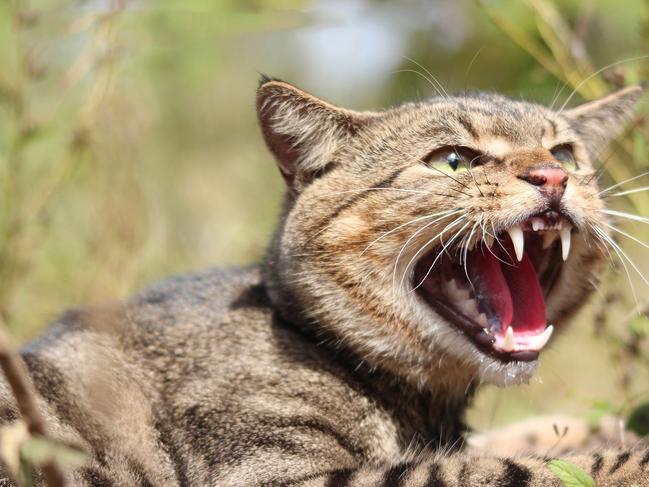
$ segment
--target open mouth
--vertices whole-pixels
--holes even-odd
[[[548,323],[545,303],[570,252],[572,225],[569,220],[552,210],[532,217],[495,235],[485,235],[466,250],[462,248],[458,254],[446,251],[438,258],[441,246],[424,256],[416,265],[413,277],[413,285],[426,302],[470,339],[483,352],[504,361],[534,361],[553,333],[553,326]]]

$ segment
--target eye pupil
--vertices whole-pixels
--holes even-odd
[[[459,165],[459,161],[460,159],[457,153],[450,153],[447,157],[447,161],[450,167],[455,171],[456,171]]]

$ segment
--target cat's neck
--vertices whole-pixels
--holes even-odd
[[[462,418],[475,389],[474,385],[471,381],[472,376],[450,378],[442,375],[442,370],[432,374],[423,381],[416,381],[411,377],[399,377],[379,367],[369,365],[352,350],[344,347],[336,337],[326,335],[326,331],[313,325],[306,317],[305,310],[300,309],[299,302],[291,293],[290,287],[281,283],[280,272],[275,268],[278,264],[279,238],[276,236],[265,259],[262,269],[263,280],[270,301],[284,322],[311,337],[315,346],[324,348],[334,361],[343,366],[358,384],[365,388],[367,394],[392,416],[398,424],[403,441],[408,444],[415,438],[424,444],[431,441],[452,448],[462,446],[461,438],[465,428]]]

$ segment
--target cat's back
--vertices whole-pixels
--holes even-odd
[[[94,461],[83,475],[115,478],[115,468],[125,469],[118,475],[151,480],[153,485],[183,485],[228,482],[245,485],[260,479],[260,468],[270,480],[277,475],[267,453],[295,451],[300,470],[306,472],[322,465],[304,465],[304,451],[351,460],[384,453],[394,432],[388,418],[364,393],[363,388],[314,341],[280,319],[268,299],[258,268],[235,270],[215,270],[163,280],[128,301],[66,313],[43,338],[25,347],[22,351],[56,435],[116,461]]]

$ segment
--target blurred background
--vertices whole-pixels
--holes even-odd
[[[437,81],[449,92],[470,89],[492,90],[558,107],[597,97],[624,85],[646,80],[649,66],[649,2],[640,0],[519,1],[427,0],[380,1],[362,0],[10,0],[0,3],[0,317],[20,344],[35,336],[66,307],[121,298],[162,277],[212,266],[246,264],[260,259],[274,227],[283,185],[257,129],[253,98],[260,72],[288,80],[334,103],[357,109],[375,109],[435,94]],[[489,386],[480,395],[468,419],[480,429],[548,411],[564,411],[596,418],[613,411],[626,417],[649,397],[649,326],[645,305],[649,302],[647,233],[645,223],[621,218],[620,227],[639,240],[618,234],[621,249],[596,297],[573,326],[544,357],[538,376],[531,385],[503,391]],[[602,158],[601,184],[604,189],[649,170],[644,104],[630,130]],[[649,217],[649,194],[642,191],[612,197],[622,191],[645,186],[649,178],[639,177],[609,191],[611,207],[633,214]]]

